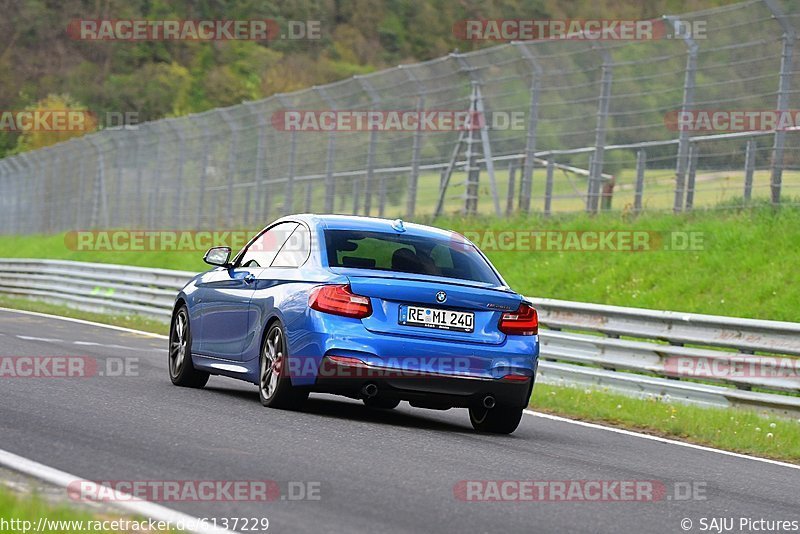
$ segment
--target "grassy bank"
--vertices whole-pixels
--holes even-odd
[[[669,213],[645,214],[635,219],[619,212],[592,217],[574,215],[547,219],[540,216],[508,218],[446,218],[434,221],[435,225],[464,232],[483,232],[480,244],[513,288],[527,295],[599,303],[777,320],[800,321],[800,286],[797,282],[796,267],[800,262],[800,208],[786,206],[777,211],[764,205],[748,210],[724,209],[675,216]],[[205,269],[201,251],[179,252],[75,251],[65,246],[65,235],[47,236],[0,236],[0,257],[65,259],[200,271]],[[533,231],[557,232],[560,240],[572,232],[606,232],[619,230],[648,233],[653,250],[636,252],[614,251],[534,250],[522,245],[513,250],[501,250],[491,243],[491,237],[510,230],[516,236]],[[699,236],[701,244],[693,250],[665,250],[664,246],[687,235]]]
[[[20,495],[0,486],[0,524],[3,532],[36,532],[40,534],[50,534],[111,533],[126,533],[143,532],[142,527],[147,528],[147,521],[135,518],[97,514],[64,505],[52,504],[35,495]],[[154,532],[169,532],[168,529]]]
[[[597,390],[536,384],[531,401],[531,408],[539,411],[636,430],[651,434],[732,451],[787,461],[800,464],[800,420],[791,420],[769,416],[750,411],[719,408],[710,408],[663,402],[654,398],[639,399]]]

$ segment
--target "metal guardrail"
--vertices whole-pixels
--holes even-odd
[[[598,387],[630,395],[674,400],[704,405],[744,407],[800,417],[800,323],[770,321],[602,305],[547,299],[531,298],[539,313],[541,350],[538,380],[548,383]],[[145,314],[167,320],[170,316],[175,294],[195,273],[191,272],[55,260],[19,259],[0,259],[0,293],[29,297],[64,304],[91,311]],[[681,367],[688,363],[689,372]]]

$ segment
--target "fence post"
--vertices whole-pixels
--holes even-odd
[[[689,157],[688,176],[685,207],[686,211],[691,211],[693,208],[695,189],[696,174],[698,161],[699,147],[697,143],[690,142],[689,149]]]
[[[22,198],[21,183],[21,179],[16,160],[16,155],[2,160],[6,163],[8,171],[7,176],[13,180],[13,196],[15,207],[9,210],[12,216],[9,220],[9,227],[12,233],[20,234],[20,219]]]
[[[248,102],[244,105],[249,109],[254,110],[250,112],[256,116],[259,128],[258,133],[258,138],[256,146],[256,154],[254,172],[255,189],[254,193],[253,214],[254,220],[262,216],[262,221],[258,224],[262,226],[268,221],[263,220],[263,214],[264,210],[263,203],[265,202],[264,191],[264,164],[266,157],[265,153],[266,149],[266,120],[264,114],[256,108],[254,103]],[[245,196],[245,225],[249,224],[248,209],[250,205],[249,195]]]
[[[175,184],[175,191],[173,199],[173,224],[176,229],[182,228],[182,212],[181,208],[182,204],[183,188],[183,170],[184,162],[185,138],[182,127],[175,126],[175,119],[169,118],[164,121],[170,129],[175,133],[178,139],[178,146],[177,155],[178,159],[177,168],[177,175],[174,180]]]
[[[120,164],[120,152],[121,148],[118,144],[117,136],[116,133],[110,135],[110,141],[114,155],[113,159],[114,177],[114,208],[110,213],[112,214],[110,224],[111,227],[117,228],[120,224],[122,176],[122,170]]]
[[[751,138],[747,141],[746,149],[745,168],[744,195],[744,201],[746,204],[750,202],[752,193],[753,178],[755,166],[756,148],[755,139]]]
[[[10,189],[10,181],[7,169],[6,160],[0,158],[0,234],[8,234],[9,226],[8,222],[13,214],[10,205],[13,198]]]
[[[793,53],[796,34],[794,27],[788,20],[776,0],[763,0],[783,30],[782,41],[783,41],[777,103],[777,110],[782,113],[788,110],[791,91],[791,80],[793,72]],[[770,186],[771,192],[771,201],[775,206],[780,203],[784,157],[785,133],[784,129],[776,129],[774,136],[772,153]]]
[[[679,28],[680,21],[672,17],[664,17],[664,19],[672,23],[675,31],[675,35],[682,35],[687,48],[687,61],[685,69],[684,88],[681,109],[682,115],[693,108],[698,49],[697,43],[684,31]],[[684,128],[679,128],[679,142],[676,166],[675,193],[673,211],[677,213],[683,212],[685,191],[686,173],[688,167],[689,145],[689,131]]]
[[[236,147],[238,146],[239,134],[238,128],[235,128],[234,122],[229,116],[229,109],[222,108],[218,110],[231,133],[231,138],[229,142],[228,157],[226,212],[226,225],[228,229],[233,228],[233,215],[234,177],[237,171],[237,166],[235,154]],[[289,190],[292,185],[287,185],[287,196],[289,196]]]
[[[468,168],[467,187],[464,210],[467,215],[474,215],[477,211],[479,196],[479,188],[480,168],[476,158],[475,146],[477,142],[481,143],[492,195],[495,215],[500,218],[501,214],[500,202],[498,194],[490,141],[486,124],[486,117],[481,88],[482,80],[461,54],[453,53],[449,56],[454,58],[462,71],[466,72],[469,78],[472,90],[470,101],[469,119],[467,143],[467,162]],[[475,122],[476,116],[478,121],[477,130]],[[478,139],[474,138],[477,132]]]
[[[464,214],[468,216],[475,215],[477,211],[479,190],[480,167],[477,161],[476,144],[474,124],[471,122],[467,133],[466,154],[466,162],[467,181],[464,202]],[[477,83],[472,81],[473,87],[470,106],[471,115],[476,108],[477,90]]]
[[[371,206],[373,193],[374,179],[374,165],[378,131],[377,127],[373,127],[370,131],[369,141],[367,154],[365,182],[364,214],[368,216],[371,215]],[[371,84],[364,77],[356,75],[354,77],[361,87],[367,93],[374,111],[379,109],[381,101],[380,97]]]
[[[328,140],[326,160],[326,168],[324,184],[325,184],[325,213],[334,213],[335,209],[335,192],[334,171],[335,145],[335,130],[328,133]],[[335,111],[336,106],[323,87],[315,86],[314,88],[329,107],[331,111]]]
[[[209,130],[205,121],[203,121],[203,127],[202,127],[205,140],[202,145],[202,165],[200,177],[200,183],[198,192],[197,229],[202,229],[203,216],[206,212],[205,205],[205,193],[207,181],[209,151],[207,147],[211,137]]]
[[[516,176],[516,165],[512,159],[508,166],[508,177],[509,175],[508,183],[506,204],[505,213],[507,217],[511,215],[513,211],[513,206],[515,186]]]
[[[104,154],[97,142],[95,136],[88,136],[83,139],[96,151],[96,158],[97,172],[95,178],[94,189],[92,197],[92,204],[90,224],[90,228],[97,228],[98,220],[102,216],[106,228],[108,225],[108,214],[106,196],[104,160]]]
[[[536,58],[524,42],[516,41],[514,44],[528,62],[532,69],[530,91],[529,111],[526,140],[524,167],[520,179],[520,193],[518,201],[518,207],[521,212],[528,213],[530,209],[532,190],[532,184],[538,125],[538,111],[541,88],[541,79],[543,75],[543,70]]]
[[[611,53],[599,43],[595,46],[601,53],[603,61],[601,69],[601,91],[599,96],[595,135],[595,145],[590,167],[587,204],[586,211],[593,214],[597,213],[601,186],[607,121],[613,75],[613,66]]]
[[[419,169],[423,129],[418,127],[414,132],[412,142],[412,149],[411,172],[409,177],[407,203],[406,206],[406,217],[410,220],[414,218],[416,205],[416,200],[419,176]],[[416,110],[418,115],[422,113],[425,107],[425,99],[426,89],[424,85],[416,76],[411,69],[402,66],[398,67],[405,72],[410,81],[414,83],[417,89],[417,99]]]
[[[642,202],[644,183],[644,179],[646,167],[646,153],[644,149],[637,150],[636,177],[634,201],[634,213],[638,215],[642,210]]]
[[[552,153],[548,155],[546,171],[545,191],[544,208],[544,216],[551,216],[552,196],[554,176],[555,163],[553,154]]]

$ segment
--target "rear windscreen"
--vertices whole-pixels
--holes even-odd
[[[325,240],[329,266],[362,269],[370,269],[415,274],[420,274],[475,281],[497,285],[502,284],[491,267],[473,245],[456,238],[449,240],[389,233],[348,230],[325,230]]]

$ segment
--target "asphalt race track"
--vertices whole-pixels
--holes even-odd
[[[560,532],[682,532],[681,519],[693,520],[692,532],[700,532],[700,518],[738,518],[798,520],[800,470],[528,415],[512,436],[481,435],[473,432],[465,409],[440,412],[410,408],[405,402],[392,412],[374,412],[355,401],[313,394],[302,414],[261,407],[256,386],[213,376],[205,390],[174,388],[167,376],[166,340],[87,324],[0,310],[0,356],[86,356],[96,359],[103,370],[109,358],[137,364],[131,376],[102,376],[63,378],[0,378],[0,448],[89,480],[274,480],[282,487],[320,487],[318,500],[168,502],[163,505],[199,517],[268,517],[272,533],[321,532]],[[656,501],[548,502],[467,502],[456,497],[465,480],[610,481],[659,481],[668,494]],[[675,485],[702,488],[704,499],[675,499]]]

